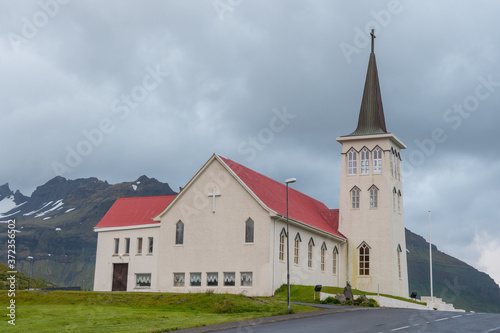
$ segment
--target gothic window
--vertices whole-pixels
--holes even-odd
[[[370,189],[370,208],[377,208],[378,206],[378,189],[377,187],[373,185]]]
[[[359,248],[359,274],[360,276],[364,276],[369,275],[369,257],[370,247],[365,243],[363,243]]]
[[[285,235],[286,233],[284,228],[283,228],[280,234],[279,245],[279,260],[283,261],[284,260],[285,242]]]
[[[361,152],[361,174],[369,174],[370,157],[370,153],[368,149],[366,148],[364,148]]]
[[[152,254],[153,252],[153,237],[148,237],[148,254]]]
[[[125,250],[124,254],[127,254],[127,256],[130,252],[130,238],[125,238]]]
[[[190,276],[190,286],[201,286],[201,273],[191,273]]]
[[[151,274],[149,273],[147,274],[136,274],[136,287],[151,287]]]
[[[115,238],[114,241],[114,254],[117,255],[119,254],[119,238]]]
[[[357,152],[353,149],[351,149],[348,153],[348,174],[351,175],[355,175],[357,172]]]
[[[360,191],[358,187],[354,187],[351,191],[351,208],[356,209],[354,208],[359,208],[360,196]]]
[[[254,221],[250,218],[246,221],[245,226],[245,242],[248,243],[253,243],[254,241]]]
[[[298,232],[297,234],[294,241],[294,263],[298,265],[299,263],[299,247],[301,240],[300,234]]]
[[[308,267],[311,268],[312,268],[313,250],[314,242],[312,236],[308,244]]]
[[[397,192],[395,188],[393,188],[393,210],[396,211],[396,206],[397,196]]]
[[[394,176],[394,167],[395,169],[394,162],[394,153],[392,148],[391,147],[390,156],[390,167],[391,175]]]
[[[143,240],[143,238],[142,237],[138,237],[137,240],[137,254],[142,254]]]
[[[401,177],[400,172],[400,161],[399,154],[395,156],[395,162],[396,174],[396,178],[400,180]]]
[[[401,265],[401,255],[402,249],[401,251],[401,247],[398,243],[397,252],[397,256],[398,272],[400,280],[402,278]]]
[[[321,247],[321,271],[325,271],[325,253],[327,249],[325,242],[324,241]]]
[[[398,212],[401,213],[401,200],[402,194],[401,196],[401,191],[398,191],[397,199],[398,201]]]
[[[378,147],[377,146],[373,152],[373,173],[381,173],[382,163],[382,150]]]
[[[332,273],[335,275],[337,275],[337,270],[338,250],[336,246],[335,246],[333,251],[332,262],[333,266],[332,267]]]
[[[252,286],[253,274],[252,272],[241,272],[241,286],[247,286],[245,287]]]
[[[216,272],[214,273],[207,273],[207,286],[218,286],[218,273]]]
[[[174,273],[174,283],[173,281],[174,287],[184,287],[185,283],[185,273]]]
[[[176,225],[176,239],[175,244],[183,244],[184,227],[184,223],[182,221],[178,221]]]
[[[233,272],[225,272],[224,275],[224,286],[235,286],[235,273]]]

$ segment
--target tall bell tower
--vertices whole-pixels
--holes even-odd
[[[357,128],[350,134],[336,139],[342,146],[342,155],[339,216],[339,230],[348,238],[347,255],[347,279],[355,289],[372,292],[378,292],[408,298],[408,283],[401,164],[400,150],[407,148],[394,134],[387,132],[386,127],[374,50],[374,33],[372,29],[372,39],[371,50]]]

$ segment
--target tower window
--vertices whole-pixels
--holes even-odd
[[[351,208],[355,209],[358,208],[359,208],[360,196],[360,192],[359,188],[355,187],[351,190]]]
[[[373,152],[373,173],[381,173],[382,163],[382,151],[378,146]]]
[[[370,208],[377,208],[378,206],[378,191],[377,187],[373,186],[370,189]]]
[[[359,274],[360,276],[364,276],[369,275],[369,260],[370,250],[369,246],[365,243],[363,243],[359,248]]]
[[[401,191],[398,191],[397,199],[398,201],[398,212],[401,213]]]
[[[357,152],[353,149],[351,149],[348,153],[348,174],[351,175],[355,175],[357,172]]]
[[[368,149],[366,148],[364,148],[361,152],[361,174],[369,174],[370,157],[370,153]]]
[[[401,247],[398,243],[397,252],[397,256],[398,272],[400,280],[402,278],[401,265],[401,255],[402,249],[401,251]]]
[[[396,211],[396,206],[397,196],[397,192],[395,188],[393,188],[393,210]]]

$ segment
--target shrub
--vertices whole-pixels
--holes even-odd
[[[323,304],[330,304],[334,303],[336,299],[333,297],[330,296],[326,298],[326,299],[320,302]]]
[[[352,300],[348,299],[349,300],[346,300],[345,304],[348,305],[352,306],[353,304],[354,306],[354,302]]]

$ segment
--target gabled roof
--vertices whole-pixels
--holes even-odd
[[[218,159],[222,161],[248,188],[268,209],[282,216],[286,216],[286,185],[278,182],[222,156],[217,155]],[[312,227],[345,239],[345,237],[338,230],[338,209],[330,210],[322,203],[290,187],[289,188],[289,217],[294,220],[301,222]]]
[[[160,224],[152,220],[153,218],[169,205],[171,201],[175,198],[175,195],[170,195],[168,196],[133,197],[129,198],[118,198],[95,228],[122,227],[155,224]]]

